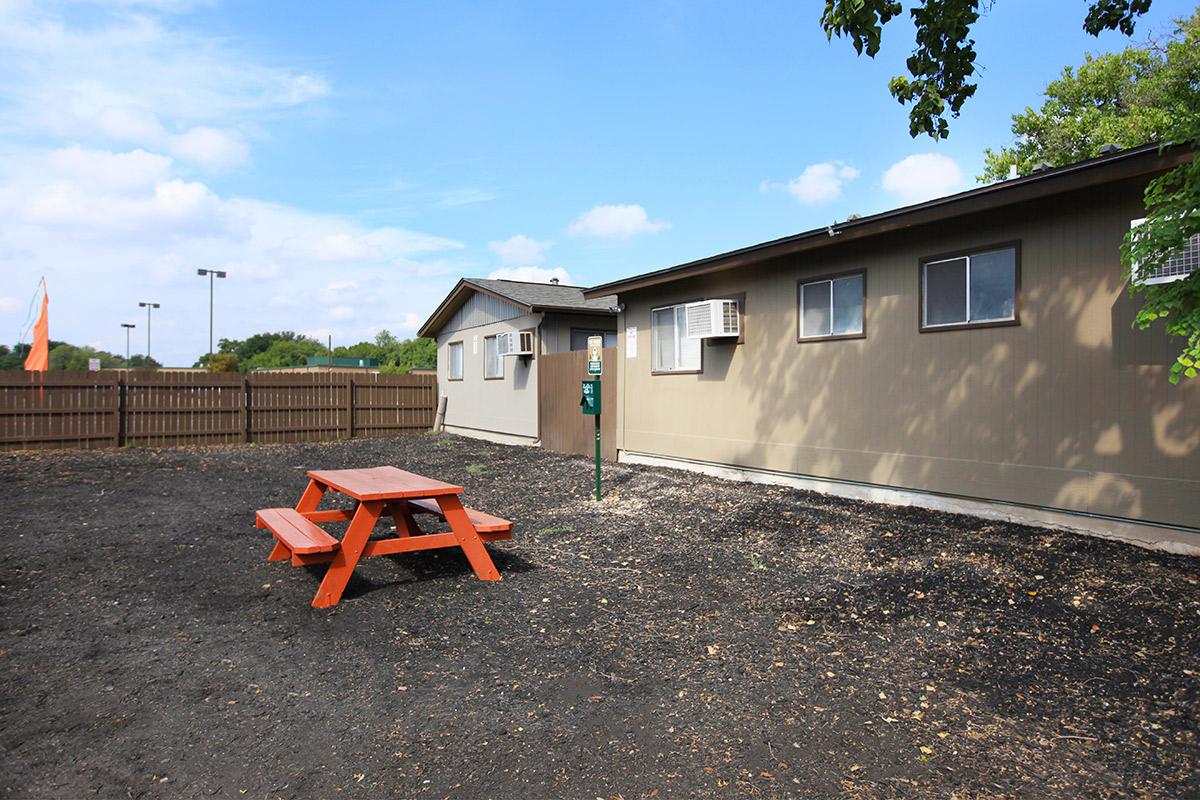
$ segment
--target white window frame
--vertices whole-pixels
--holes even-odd
[[[860,270],[810,280],[800,279],[800,284],[797,312],[799,316],[798,338],[805,341],[812,340],[840,339],[847,338],[865,338],[866,308],[866,270]],[[834,282],[839,280],[857,277],[862,279],[860,285],[860,326],[858,331],[838,333],[833,331],[834,307]],[[809,286],[813,286],[827,282],[830,286],[829,299],[829,310],[830,332],[823,334],[805,334],[804,329],[804,299],[805,289]]]
[[[968,252],[950,257],[921,261],[922,301],[921,330],[934,330],[959,327],[980,326],[1017,321],[1018,297],[1020,289],[1020,255],[1018,245],[1014,244]],[[971,258],[1012,250],[1014,255],[1013,310],[1011,316],[975,320],[971,319]],[[965,320],[942,323],[928,323],[928,300],[929,296],[927,276],[929,266],[953,262],[965,260]]]
[[[484,380],[498,380],[505,378],[505,371],[504,358],[499,353],[497,335],[484,336]],[[496,352],[495,358],[499,368],[498,374],[489,374],[489,366],[491,358],[489,351],[489,341]]]
[[[1194,267],[1193,270],[1182,274],[1170,275],[1149,278],[1138,282],[1143,285],[1157,285],[1169,283],[1185,279],[1198,270]],[[1200,233],[1189,237],[1188,243],[1185,247],[1192,247],[1193,243],[1200,248]],[[1131,230],[1144,223],[1147,218],[1131,219],[1130,226]],[[1131,276],[1136,280],[1140,264],[1136,263],[1131,265]]]
[[[447,380],[463,380],[465,348],[462,340],[447,343]],[[454,371],[454,361],[452,353],[457,346],[459,353],[457,375]]]
[[[701,339],[690,339],[687,335],[685,303],[680,303],[667,306],[652,308],[650,320],[650,334],[652,350],[651,357],[651,374],[692,373],[703,372],[703,345]],[[674,333],[676,342],[675,351],[675,364],[670,368],[659,367],[658,342],[654,321],[656,312],[673,310]],[[683,346],[689,342],[698,342],[696,363],[694,367],[689,364],[682,363]]]

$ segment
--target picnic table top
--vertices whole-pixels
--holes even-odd
[[[414,498],[428,498],[463,493],[462,487],[389,466],[371,468],[334,470],[309,470],[308,476],[318,482],[361,501]]]

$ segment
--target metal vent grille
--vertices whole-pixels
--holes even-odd
[[[698,338],[710,336],[713,330],[712,319],[712,305],[708,303],[690,304],[686,310],[687,336],[694,338]]]
[[[1134,266],[1134,271],[1141,279],[1142,283],[1157,284],[1167,283],[1182,279],[1195,272],[1200,265],[1200,233],[1189,238],[1181,250],[1175,253],[1163,264],[1156,268],[1147,270],[1143,273],[1140,263]],[[1131,221],[1131,228],[1135,228],[1144,222],[1144,218]]]

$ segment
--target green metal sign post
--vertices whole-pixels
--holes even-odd
[[[595,491],[597,500],[601,500],[601,381],[598,379],[582,380],[582,394],[580,403],[583,414],[593,416],[595,428]]]
[[[583,396],[581,400],[581,406],[585,415],[593,415],[595,426],[595,494],[597,502],[601,499],[601,383],[599,379],[603,371],[602,358],[603,336],[589,336],[588,341],[588,373],[593,379],[583,381]]]

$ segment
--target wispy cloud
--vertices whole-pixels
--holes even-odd
[[[895,195],[902,203],[914,203],[950,194],[963,186],[963,171],[951,157],[935,153],[911,155],[893,164],[882,175],[882,185],[885,190]]]
[[[567,228],[568,235],[623,240],[644,233],[655,233],[670,227],[670,223],[663,220],[652,220],[641,205],[632,204],[628,205],[598,205],[577,217]]]
[[[500,259],[502,264],[509,265],[531,265],[540,264],[545,259],[545,251],[553,244],[548,241],[538,241],[522,234],[518,234],[506,240],[489,242],[489,247]]]
[[[831,161],[808,165],[800,175],[784,183],[764,181],[760,184],[760,191],[785,191],[797,200],[808,205],[817,205],[831,202],[840,196],[845,185],[860,176],[859,170],[841,161]]]

